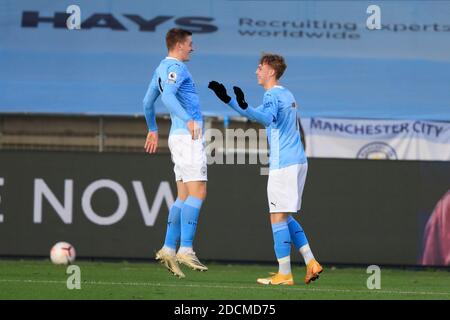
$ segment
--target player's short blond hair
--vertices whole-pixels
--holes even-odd
[[[262,65],[264,64],[268,64],[275,72],[275,76],[277,80],[280,79],[287,67],[287,66],[283,57],[279,55],[270,53],[262,53],[259,63]]]
[[[192,32],[189,31],[184,29],[178,28],[172,28],[167,32],[166,37],[166,44],[167,48],[169,51],[173,49],[177,43],[183,42],[185,41],[187,37],[192,35]]]

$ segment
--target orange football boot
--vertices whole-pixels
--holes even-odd
[[[323,272],[323,267],[314,259],[312,259],[307,265],[306,270],[307,268],[305,279],[305,284],[309,284],[312,281],[314,281],[319,278],[319,274]]]
[[[257,279],[257,283],[265,285],[294,285],[294,283],[292,273],[286,275],[278,273],[272,274],[274,273],[270,273],[273,275],[267,278],[259,278]]]

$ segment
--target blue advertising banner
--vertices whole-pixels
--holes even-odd
[[[192,31],[195,51],[188,66],[193,75],[204,115],[237,116],[235,112],[223,105],[206,87],[210,80],[221,81],[230,88],[235,85],[242,87],[252,105],[261,104],[263,91],[256,83],[255,72],[261,52],[275,52],[285,56],[288,68],[281,82],[296,95],[303,117],[324,117],[450,121],[450,20],[450,1],[379,1],[381,30],[369,30],[367,26],[373,14],[367,9],[372,3],[368,1],[235,1],[228,0],[170,1],[95,1],[1,0],[0,5],[0,113],[23,113],[141,115],[143,98],[154,69],[166,55],[164,36],[169,28],[180,27]],[[80,29],[69,29],[67,23],[74,25],[77,20],[69,5],[78,5]],[[168,113],[158,101],[157,113]]]

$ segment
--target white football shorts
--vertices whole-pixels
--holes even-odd
[[[169,135],[168,144],[174,165],[175,178],[177,182],[181,180],[184,182],[197,181],[207,181],[207,161],[203,138],[192,140],[191,135],[181,134]]]
[[[267,189],[268,201],[270,213],[295,213],[299,211],[301,207],[302,196],[307,175],[308,163],[296,164],[284,168],[272,170],[269,171],[269,175]]]

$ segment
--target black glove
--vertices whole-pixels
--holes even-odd
[[[223,84],[216,81],[212,81],[210,82],[209,83],[208,88],[212,90],[220,100],[227,104],[230,102],[231,98],[232,97],[228,96],[226,89]]]
[[[247,102],[245,100],[243,91],[239,87],[235,86],[234,85],[233,89],[236,96],[236,99],[240,107],[245,110],[248,106]]]

